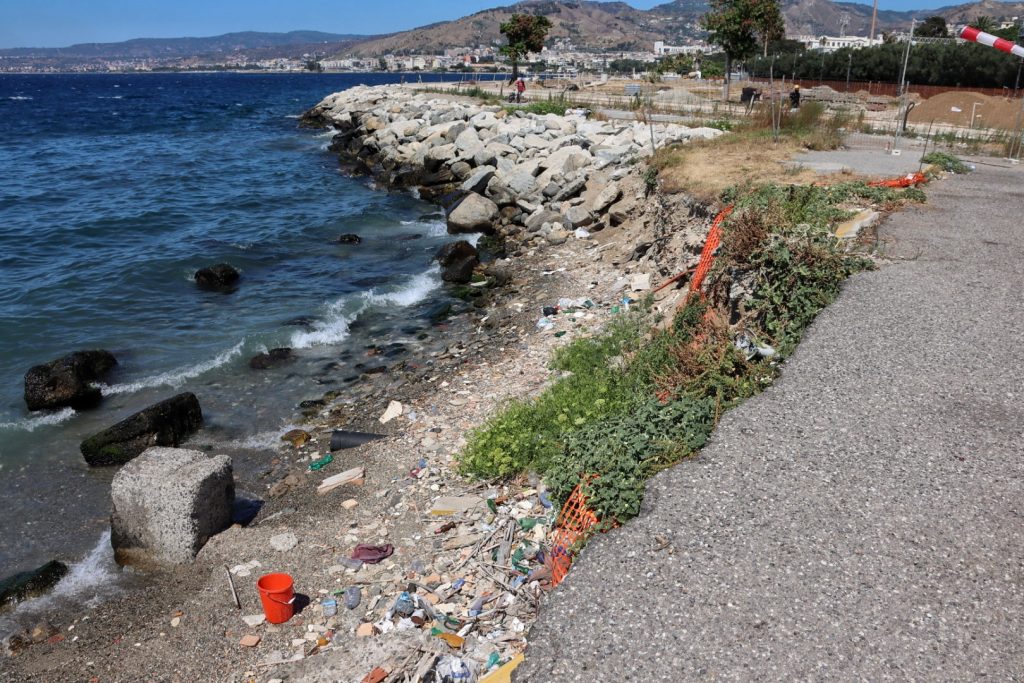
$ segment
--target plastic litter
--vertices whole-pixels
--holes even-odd
[[[734,341],[735,348],[746,355],[747,360],[752,360],[757,357],[770,358],[776,355],[776,350],[772,347],[768,345],[761,345],[757,344],[753,337],[745,332],[740,332],[736,337]]]
[[[540,329],[545,330],[552,329],[555,323],[549,318],[545,316],[539,319],[536,326]]]
[[[434,669],[435,679],[438,683],[469,683],[475,679],[474,675],[467,662],[457,657],[446,655],[439,659]]]
[[[358,544],[351,555],[352,559],[361,561],[368,564],[375,564],[389,557],[393,554],[394,550],[393,546],[389,544],[378,546],[363,544]]]
[[[333,462],[333,457],[329,452],[321,458],[312,462],[309,466],[309,471],[318,471],[327,465]]]
[[[357,447],[369,442],[385,438],[384,435],[354,431],[342,430],[334,430],[331,435],[330,450],[335,451]]]
[[[361,590],[359,586],[351,586],[345,591],[343,600],[346,608],[350,610],[354,609],[359,606],[361,599]]]

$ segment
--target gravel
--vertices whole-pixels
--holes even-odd
[[[928,204],[893,215],[879,230],[892,263],[851,279],[838,301],[818,318],[775,386],[726,415],[701,456],[662,473],[650,482],[643,515],[626,526],[594,541],[543,610],[517,681],[804,680],[959,680],[1024,678],[1024,411],[1021,280],[1024,245],[1020,215],[1024,202],[1024,170],[979,165],[977,173],[932,184]]]

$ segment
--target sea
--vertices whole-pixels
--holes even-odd
[[[186,390],[197,394],[205,416],[202,443],[235,455],[236,468],[252,468],[269,459],[296,418],[297,403],[343,387],[364,346],[385,344],[412,352],[431,331],[430,310],[450,299],[431,257],[449,238],[442,211],[407,192],[384,192],[365,178],[351,177],[327,149],[333,131],[301,128],[298,117],[328,94],[352,87],[440,77],[390,74],[163,74],[0,75],[0,492],[4,520],[0,527],[0,578],[59,558],[86,573],[109,574],[109,487],[116,468],[88,468],[79,451],[80,440],[157,401]],[[105,399],[96,410],[27,412],[23,398],[23,376],[29,368],[79,349],[111,350],[120,364],[102,386]],[[242,273],[238,288],[230,293],[199,291],[192,278],[197,268],[227,261]],[[269,370],[253,371],[247,364],[253,355],[274,347],[293,347],[298,360]],[[344,232],[361,236],[359,245],[337,242]]]

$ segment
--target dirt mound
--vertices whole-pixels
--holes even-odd
[[[911,111],[909,118],[910,123],[928,123],[932,121],[968,127],[973,107],[976,116],[975,127],[1013,130],[1021,104],[1019,100],[1012,100],[1000,97],[994,97],[972,92],[948,92],[924,100]]]

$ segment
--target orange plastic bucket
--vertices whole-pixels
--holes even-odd
[[[290,575],[283,573],[272,573],[261,577],[257,583],[258,590],[267,622],[274,624],[286,623],[294,614],[294,603],[293,580]]]

